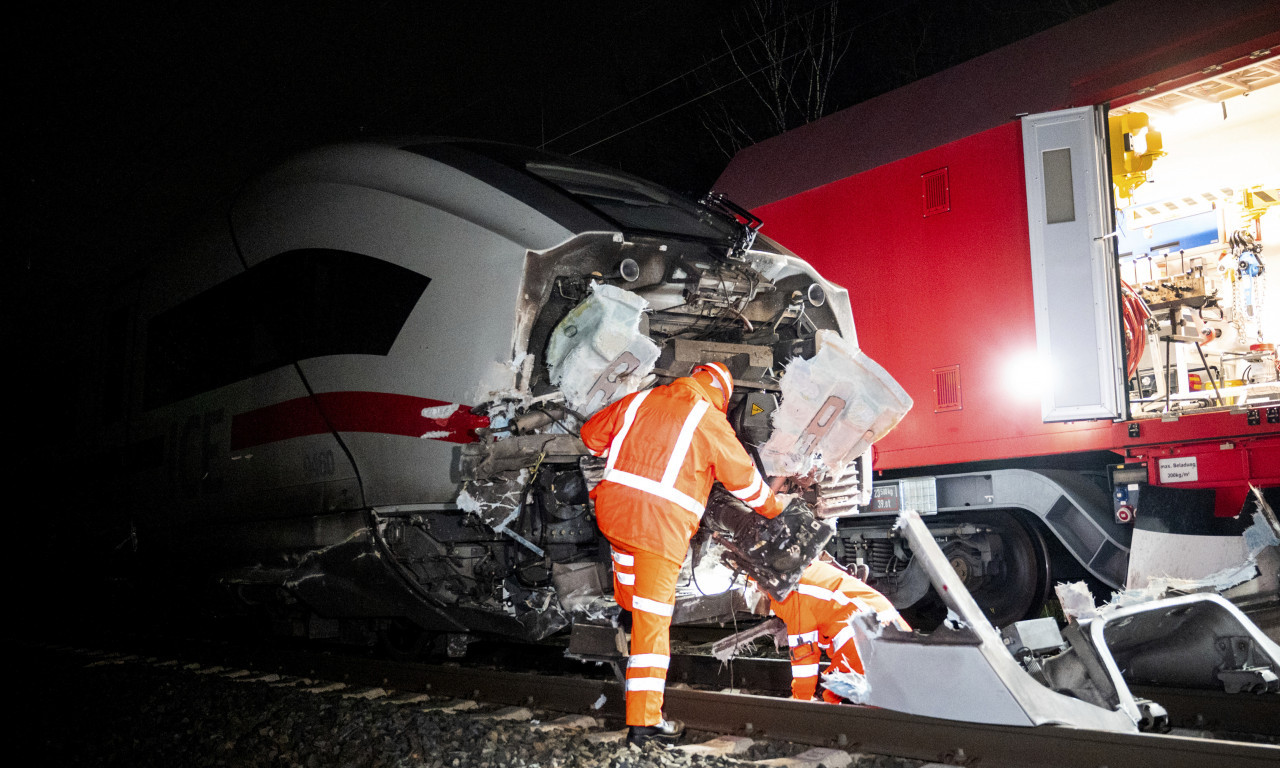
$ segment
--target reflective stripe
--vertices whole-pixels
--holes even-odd
[[[651,390],[645,390],[632,401],[625,414],[623,427],[611,443],[610,457],[602,479],[649,493],[672,502],[701,518],[706,506],[674,487],[685,461],[697,426],[710,406],[705,400],[700,400],[686,417],[671,453],[661,481],[656,480],[614,468],[614,460],[633,423],[640,404]]]
[[[615,436],[608,449],[608,459],[605,472],[606,480],[609,472],[613,467],[620,448],[634,422],[636,414],[641,404],[652,390],[645,390],[637,395],[630,403],[624,415],[623,426]]]
[[[687,495],[672,487],[665,486],[653,480],[619,470],[614,469],[606,471],[603,479],[643,491],[672,502],[691,512],[701,518],[704,511],[705,506]]]
[[[626,691],[650,691],[663,692],[665,687],[665,682],[664,678],[644,677],[631,678],[626,681]]]
[[[837,651],[844,646],[845,643],[852,639],[853,635],[853,630],[851,626],[845,625],[840,631],[832,640],[831,645],[833,651]]]
[[[639,596],[633,596],[632,601],[633,609],[643,611],[657,615],[669,617],[673,615],[673,605],[663,603],[650,599]]]
[[[670,655],[651,653],[630,655],[627,666],[628,668],[639,667],[668,669],[670,662]]]
[[[819,664],[808,664],[806,665],[792,665],[792,673],[794,678],[816,677],[819,672]]]
[[[687,456],[694,433],[700,421],[710,406],[709,402],[705,400],[699,400],[686,418],[674,446],[661,480],[662,485],[673,489],[678,476]]]
[[[808,584],[802,582],[795,588],[799,593],[825,601],[833,601],[840,605],[847,605],[851,602],[848,596],[839,592],[833,592],[824,588]]]
[[[753,499],[744,500],[745,502],[751,509],[757,509],[765,504],[769,497],[769,488],[766,487],[761,489],[761,492]]]
[[[819,630],[812,631],[798,634],[788,635],[788,642],[790,647],[794,647],[801,644],[817,641],[819,636]]]
[[[612,551],[611,555],[614,562],[624,566],[633,566],[635,562],[634,556],[630,554],[617,552],[618,551]]]
[[[713,363],[704,364],[697,366],[691,374],[699,369],[705,369],[712,374],[714,384],[725,393],[726,404],[733,391],[733,384],[731,375],[726,365],[719,362],[711,362]]]
[[[615,577],[620,584],[627,585],[634,585],[636,577],[634,573],[627,573],[615,571]]]
[[[870,612],[874,613],[874,608],[864,600],[860,598],[851,598],[851,602],[855,605],[858,612]]]
[[[752,482],[745,488],[740,490],[729,489],[734,496],[741,500],[746,501],[754,496],[758,495],[764,483],[763,479],[758,470],[754,470]]]

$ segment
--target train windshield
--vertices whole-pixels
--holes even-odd
[[[736,236],[737,228],[726,219],[651,183],[619,173],[557,163],[529,162],[524,165],[528,172],[558,187],[592,209],[614,221],[624,228],[639,229],[700,237],[731,238]]]
[[[541,190],[553,189],[567,196],[596,215],[624,230],[649,232],[734,243],[742,236],[742,227],[731,217],[700,205],[692,200],[644,179],[589,162],[523,147],[480,141],[444,141],[405,147],[411,151],[448,163],[532,204],[545,212],[556,210],[556,206],[529,199],[531,192],[527,184],[511,177],[511,171],[536,180]]]

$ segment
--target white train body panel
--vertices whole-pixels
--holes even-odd
[[[516,435],[502,425],[558,399],[541,357],[552,329],[599,281],[634,290],[651,304],[646,331],[664,351],[656,379],[684,375],[700,358],[732,359],[744,388],[767,401],[787,358],[813,354],[813,335],[823,327],[854,337],[846,292],[744,226],[724,208],[701,207],[622,174],[498,145],[426,143],[408,148],[370,144],[327,147],[299,156],[252,182],[196,241],[157,263],[136,289],[127,383],[129,420],[121,450],[123,493],[142,550],[233,586],[260,583],[292,592],[295,599],[328,618],[403,619],[429,629],[470,630],[541,636],[555,627],[522,625],[510,592],[550,590],[550,578],[511,580],[533,567],[519,537],[480,524],[456,509],[461,483],[459,446]],[[544,551],[544,565],[599,560],[597,542],[586,540],[587,503],[582,498],[529,525],[572,542]],[[386,561],[377,575],[361,572],[352,544]],[[577,439],[562,419],[527,433]],[[573,470],[571,454],[546,459],[547,472]],[[772,411],[751,407],[758,441]],[[624,258],[636,265],[630,281],[618,276]],[[479,571],[472,561],[506,563]]]

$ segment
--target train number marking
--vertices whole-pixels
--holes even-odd
[[[308,477],[323,477],[332,476],[335,472],[335,464],[333,451],[327,449],[310,453],[303,456],[303,472]]]

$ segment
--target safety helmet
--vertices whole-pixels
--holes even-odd
[[[690,372],[690,376],[720,391],[723,395],[722,401],[719,407],[721,411],[727,412],[729,401],[733,393],[733,378],[726,365],[719,361],[695,366]]]

